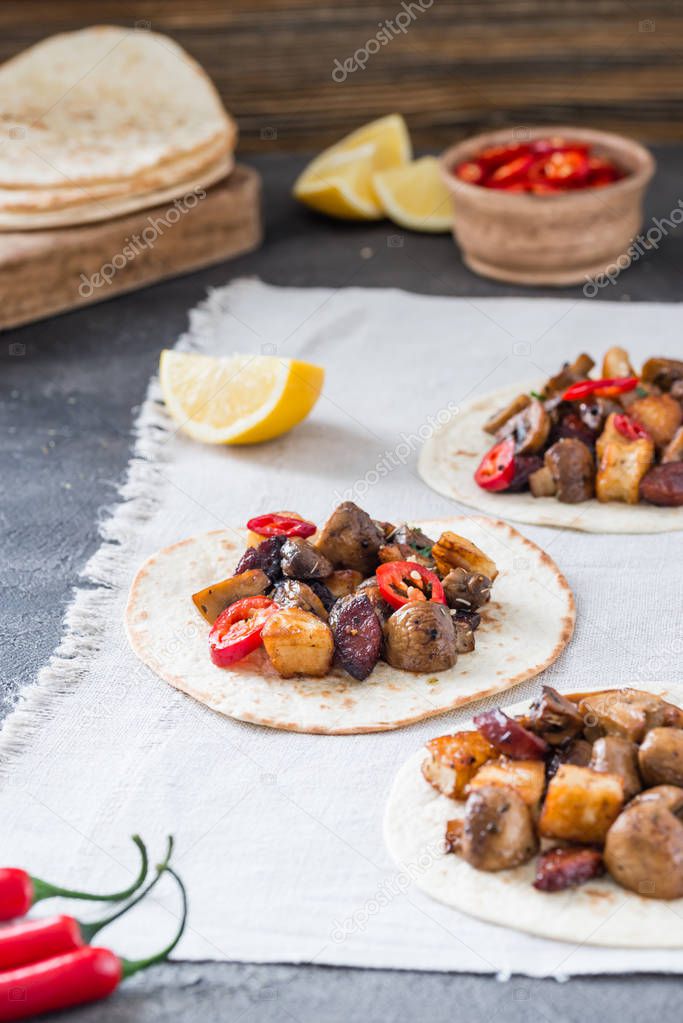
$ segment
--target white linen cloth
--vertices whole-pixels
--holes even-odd
[[[172,689],[136,661],[124,637],[122,619],[129,583],[140,562],[158,548],[202,530],[243,524],[252,514],[289,507],[320,523],[339,499],[351,496],[376,517],[400,522],[464,511],[428,489],[415,474],[420,437],[439,411],[505,383],[554,372],[561,362],[583,350],[600,355],[615,342],[630,349],[636,362],[652,354],[681,354],[682,306],[527,299],[476,300],[422,297],[391,290],[296,290],[241,280],[212,294],[191,316],[189,332],[179,346],[215,354],[242,351],[300,357],[326,366],[325,392],[309,419],[288,435],[266,445],[236,449],[204,447],[177,433],[159,402],[155,383],[138,421],[136,450],[115,516],[103,526],[104,545],[84,572],[92,586],[80,592],[68,614],[63,645],[5,726],[0,742],[3,765],[0,796],[0,864],[20,864],[53,881],[104,890],[125,881],[135,866],[127,836],[138,829],[160,851],[167,831],[177,836],[177,867],[187,882],[191,904],[190,927],[176,954],[179,958],[317,963],[558,976],[615,971],[683,971],[683,955],[669,951],[618,951],[540,940],[465,917],[427,898],[392,864],[382,843],[382,814],[395,770],[428,738],[453,728],[472,714],[467,710],[390,733],[327,737],[268,730],[220,717]],[[563,690],[648,679],[679,683],[683,640],[681,608],[681,533],[635,536],[605,536],[517,526],[555,558],[576,593],[578,617],[575,639],[544,679]],[[129,955],[161,946],[173,929],[178,902],[168,881],[155,901],[133,913],[100,939]],[[538,678],[503,695],[503,702],[513,703],[538,690]]]

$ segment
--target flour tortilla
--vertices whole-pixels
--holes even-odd
[[[515,494],[493,493],[481,489],[474,481],[474,473],[486,451],[493,445],[495,439],[483,431],[483,425],[494,412],[506,406],[518,395],[539,389],[542,385],[537,381],[511,385],[464,404],[425,444],[421,450],[418,467],[420,475],[432,489],[465,505],[517,522],[599,533],[655,533],[683,529],[683,508],[661,508],[646,504],[629,505],[619,502],[601,503],[596,500],[575,504],[563,504],[553,497],[535,498],[528,492]]]
[[[679,926],[683,913],[683,899],[666,902],[645,898],[622,888],[608,877],[597,879],[578,888],[556,893],[542,893],[532,887],[536,860],[515,869],[493,873],[475,870],[458,855],[443,852],[446,821],[463,816],[465,804],[440,795],[422,776],[421,765],[426,755],[423,748],[411,756],[398,772],[389,795],[384,821],[385,841],[393,859],[404,869],[408,869],[419,888],[436,900],[474,917],[541,937],[592,945],[634,948],[683,948],[683,929]],[[663,684],[639,682],[636,686],[669,698]],[[528,710],[531,700],[505,708],[510,715]],[[459,727],[465,729],[475,727],[469,722]]]
[[[178,543],[155,554],[141,567],[133,583],[125,616],[129,640],[136,655],[160,677],[216,711],[238,719],[280,729],[310,733],[343,734],[390,730],[427,718],[509,688],[541,672],[557,658],[571,637],[576,615],[570,587],[551,558],[506,523],[477,517],[422,522],[418,524],[428,535],[437,536],[446,528],[469,538],[494,559],[499,569],[491,603],[485,607],[473,654],[461,655],[453,669],[426,676],[396,670],[381,661],[365,682],[358,682],[338,668],[325,678],[280,679],[262,649],[227,670],[215,667],[210,660],[208,646],[209,625],[198,615],[190,594],[231,574],[246,545],[246,530],[209,532]]]
[[[50,37],[0,66],[0,118],[4,139],[0,149],[0,187],[45,188],[130,181],[134,192],[137,176],[200,152],[204,148],[222,140],[234,147],[235,129],[206,73],[172,39],[155,33],[109,26],[100,26]]]
[[[234,157],[229,153],[188,179],[162,189],[156,189],[136,195],[130,194],[103,198],[61,209],[54,209],[39,213],[4,212],[0,207],[0,231],[22,231],[43,230],[61,227],[69,227],[113,219],[139,210],[150,209],[164,203],[169,203],[202,189],[206,190],[212,185],[225,178],[234,169]]]
[[[178,184],[211,168],[219,161],[231,155],[231,150],[226,141],[221,139],[203,148],[196,153],[177,159],[171,164],[166,164],[139,175],[134,179],[99,184],[71,185],[67,182],[62,186],[49,188],[0,188],[0,212],[15,214],[42,214],[46,212],[84,205],[95,200],[106,200],[114,197],[143,194]]]

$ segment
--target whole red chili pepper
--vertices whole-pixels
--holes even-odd
[[[166,959],[176,946],[184,931],[187,919],[187,897],[183,883],[171,867],[167,867],[167,872],[173,876],[181,890],[182,908],[180,924],[173,939],[168,946],[155,955],[143,960],[127,960],[104,948],[83,947],[74,951],[15,969],[0,972],[0,1023],[7,1023],[105,998],[113,993],[121,981],[150,966]]]
[[[69,952],[91,943],[97,933],[139,903],[156,884],[168,865],[173,847],[173,838],[169,835],[166,855],[163,861],[157,865],[155,877],[136,897],[114,913],[98,921],[83,923],[71,916],[61,915],[19,922],[0,929],[0,971],[36,962]]]
[[[8,920],[25,915],[33,905],[42,900],[58,896],[73,899],[93,901],[120,901],[127,898],[137,890],[146,878],[148,866],[147,850],[139,836],[135,834],[131,839],[139,849],[141,860],[140,870],[134,882],[124,890],[108,894],[95,894],[59,887],[35,877],[20,868],[0,868],[0,921]]]

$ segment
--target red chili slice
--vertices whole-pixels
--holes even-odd
[[[483,489],[491,491],[499,491],[507,489],[510,485],[513,479],[515,471],[514,455],[515,451],[515,444],[513,438],[506,438],[495,445],[487,453],[482,460],[474,475],[475,482]]]
[[[635,441],[643,439],[651,439],[649,432],[640,424],[625,414],[615,414],[613,421],[614,427],[619,433],[630,441]]]
[[[615,397],[633,390],[637,387],[639,382],[637,376],[628,378],[605,378],[597,380],[589,380],[581,381],[569,387],[562,397],[563,401],[573,401],[582,400],[589,396],[602,397]]]
[[[412,602],[431,602],[446,604],[444,589],[438,577],[434,572],[415,562],[409,561],[395,561],[380,565],[376,572],[380,593],[384,600],[396,609]]]
[[[482,182],[484,177],[484,169],[479,161],[466,161],[457,166],[455,170],[455,176],[465,182],[472,184],[478,184]]]
[[[270,537],[278,535],[307,538],[315,533],[317,528],[314,524],[308,521],[277,513],[269,513],[250,519],[247,523],[247,528],[253,532],[265,537]]]
[[[577,149],[565,150],[556,149],[548,158],[545,163],[544,172],[546,178],[549,182],[574,187],[583,183],[587,179],[589,170],[588,159],[586,153]]]
[[[516,158],[529,153],[531,147],[526,143],[515,143],[503,145],[488,147],[480,153],[476,159],[480,164],[485,172],[489,172]]]
[[[214,623],[209,634],[210,657],[214,664],[220,667],[225,667],[240,660],[259,647],[261,643],[261,633],[268,618],[279,609],[279,605],[268,597],[256,596],[238,600],[221,613]]]
[[[506,188],[514,184],[524,181],[530,169],[534,163],[534,157],[528,154],[518,157],[500,166],[492,173],[487,182],[487,185],[492,188]]]

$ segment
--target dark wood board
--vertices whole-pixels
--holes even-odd
[[[97,5],[81,0],[5,0],[0,3],[0,59],[5,59],[46,35],[99,22],[141,27],[170,34],[205,66],[240,125],[242,153],[319,148],[360,123],[397,109],[405,114],[417,145],[436,149],[485,127],[566,122],[615,129],[649,140],[683,140],[683,0],[566,0],[560,4],[541,0],[430,0],[404,0],[178,0],[102,0]],[[339,82],[332,78],[337,62],[347,61],[403,10],[404,32],[396,29],[366,64]],[[415,14],[406,26],[406,6]]]
[[[228,178],[209,189],[191,209],[176,207],[170,202],[107,221],[75,227],[36,231],[0,233],[0,329],[16,326],[76,307],[96,302],[181,274],[200,269],[256,248],[261,242],[260,178],[256,171],[239,164]]]

